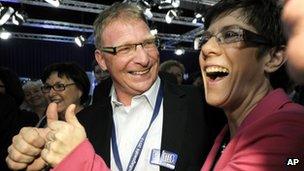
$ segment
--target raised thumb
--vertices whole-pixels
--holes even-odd
[[[58,120],[57,104],[56,103],[50,103],[48,106],[46,113],[47,117],[47,124],[49,125],[51,122],[58,121]]]
[[[72,124],[74,126],[78,127],[82,127],[82,126],[79,122],[76,116],[75,109],[76,109],[76,105],[74,104],[70,104],[72,105],[69,105],[66,111],[65,116],[66,122]]]

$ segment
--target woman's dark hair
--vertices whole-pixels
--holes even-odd
[[[266,52],[272,48],[279,49],[286,45],[286,37],[283,30],[283,24],[281,20],[282,8],[282,3],[278,0],[221,0],[207,11],[205,15],[205,21],[204,25],[205,29],[208,29],[211,23],[219,17],[227,16],[231,13],[237,10],[240,10],[240,17],[243,21],[249,25],[254,27],[257,31],[259,35],[263,36],[267,41],[269,45],[265,46],[259,46],[260,50],[257,57],[258,59],[263,56]],[[281,87],[282,88],[287,89],[291,82],[286,71],[286,66],[284,65],[275,72],[270,74],[269,77],[272,86],[275,88]]]
[[[283,25],[281,20],[282,8],[283,8],[281,3],[279,3],[279,0],[222,0],[210,8],[207,12],[205,16],[205,21],[204,25],[205,29],[209,28],[210,24],[218,17],[226,16],[235,11],[238,10],[241,12],[240,19],[243,19],[244,22],[252,26],[257,30],[258,34],[262,35],[268,41],[270,45],[275,46],[286,45],[286,38],[283,31]]]
[[[22,103],[24,99],[24,93],[23,91],[21,82],[18,77],[16,73],[12,70],[8,68],[2,67],[0,67],[0,79],[3,83],[5,88],[5,94],[10,95],[15,101],[18,106],[20,106]]]
[[[87,102],[89,98],[90,82],[86,73],[81,67],[74,63],[57,63],[49,65],[45,68],[41,79],[44,84],[46,81],[52,73],[56,72],[58,73],[58,77],[62,78],[64,76],[74,81],[76,85],[82,92],[81,100],[81,104],[83,104]]]

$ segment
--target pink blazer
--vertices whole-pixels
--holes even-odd
[[[304,108],[298,104],[292,103],[282,89],[276,89],[263,98],[244,120],[238,129],[236,134],[230,141],[224,150],[221,156],[218,160],[214,168],[215,171],[236,171],[240,170],[249,171],[257,171],[300,170],[304,171]],[[220,147],[224,135],[229,131],[228,126],[225,126],[216,139],[214,144],[201,170],[202,171],[209,171],[215,161],[215,157]],[[299,159],[299,162],[293,165],[289,161],[297,161],[291,159]]]

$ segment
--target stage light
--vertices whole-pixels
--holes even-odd
[[[201,18],[202,16],[202,14],[200,13],[196,13],[195,16],[197,18]]]
[[[185,52],[185,50],[181,48],[179,48],[175,50],[175,54],[179,56],[184,54]]]
[[[58,7],[60,5],[60,1],[58,0],[45,0],[46,2],[54,6],[54,7]]]
[[[151,8],[151,5],[148,1],[144,0],[139,1],[147,8]]]
[[[201,22],[199,23],[204,22],[204,19],[201,13],[195,13],[195,17],[192,21],[192,23],[197,24],[195,23]]]
[[[16,25],[21,25],[24,21],[25,23],[25,15],[20,12],[16,11],[13,15],[12,18],[12,22]]]
[[[192,23],[196,24],[197,22],[197,18],[194,18],[192,21]]]
[[[77,37],[74,39],[74,40],[76,44],[80,47],[83,47],[85,42],[85,38],[81,35]]]
[[[161,9],[169,9],[173,7],[171,3],[172,3],[172,0],[161,0],[159,3],[159,4],[158,8]]]
[[[161,0],[159,3],[159,4],[158,8],[161,9],[163,9],[176,8],[180,7],[180,0]]]
[[[153,36],[157,35],[158,31],[157,29],[151,29],[150,32]]]
[[[171,6],[172,5],[174,8],[178,8],[180,5],[180,0],[172,0]]]
[[[153,17],[153,13],[152,13],[150,8],[146,8],[144,11],[144,15],[149,19],[152,19]]]
[[[6,40],[10,38],[12,34],[4,29],[3,27],[0,31],[0,39]]]
[[[171,4],[172,2],[172,0],[160,0],[160,4]]]
[[[11,7],[5,7],[1,6],[0,9],[0,26],[1,26],[7,22],[10,17],[14,12],[14,9]]]
[[[175,10],[169,10],[166,15],[165,18],[166,21],[169,25],[176,16],[177,18],[177,11]]]
[[[143,12],[145,16],[149,19],[153,18],[153,13],[151,11],[151,5],[146,1],[142,0],[138,2],[137,3],[137,7],[139,7]]]

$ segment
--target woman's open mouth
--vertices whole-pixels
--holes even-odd
[[[209,79],[213,81],[217,81],[229,75],[229,70],[226,68],[219,66],[208,66],[210,67],[206,67],[205,70],[206,75]]]

